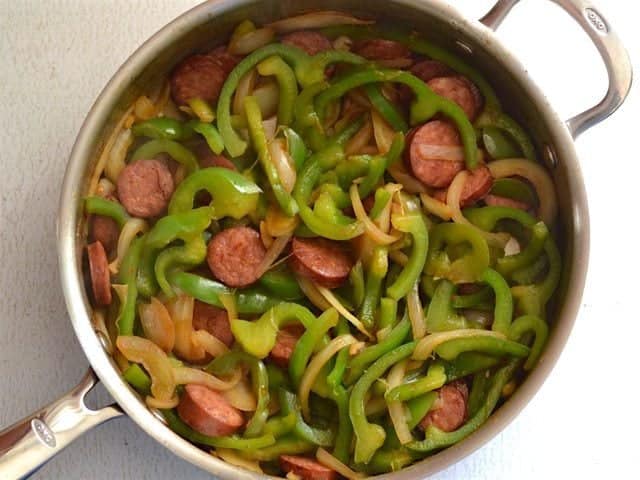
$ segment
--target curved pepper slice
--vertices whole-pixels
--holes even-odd
[[[139,264],[146,238],[146,234],[134,239],[131,243],[122,261],[118,275],[118,283],[123,284],[127,286],[126,297],[124,301],[121,300],[120,308],[115,322],[118,328],[119,335],[133,335],[134,324],[136,312],[136,303],[138,295],[137,280],[136,276]]]
[[[189,173],[193,172],[199,169],[198,161],[193,153],[185,147],[176,141],[165,139],[154,139],[140,146],[133,154],[131,158],[132,162],[142,159],[150,159],[154,158],[161,153],[166,153],[171,156],[174,160],[183,165]]]
[[[283,59],[277,56],[271,56],[261,62],[257,66],[257,70],[260,75],[265,76],[275,76],[279,86],[279,102],[277,114],[278,124],[283,125],[289,125],[293,119],[294,107],[294,103],[298,93],[297,83],[295,75],[293,71]]]
[[[129,218],[129,215],[121,204],[115,201],[109,200],[103,197],[96,196],[93,196],[85,198],[85,212],[88,214],[94,214],[109,217],[116,221],[121,229]]]
[[[525,371],[530,371],[536,364],[541,355],[548,336],[549,329],[547,323],[539,317],[534,315],[524,315],[513,321],[509,330],[509,338],[514,341],[521,341],[524,335],[530,332],[535,334],[535,338],[530,354],[523,367]]]
[[[387,296],[397,301],[407,294],[420,277],[427,258],[427,253],[429,249],[429,235],[425,221],[420,213],[412,213],[405,215],[392,217],[392,224],[399,231],[411,234],[413,242],[411,253],[408,261],[392,285],[387,288]]]
[[[470,328],[467,321],[464,316],[458,314],[452,306],[451,300],[456,287],[453,283],[443,278],[438,284],[429,304],[426,317],[426,326],[429,333],[468,328]]]

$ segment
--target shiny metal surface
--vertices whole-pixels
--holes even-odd
[[[310,9],[338,9],[378,16],[430,34],[446,47],[456,51],[484,72],[498,88],[508,110],[533,133],[540,152],[552,152],[557,164],[551,171],[560,192],[561,242],[565,264],[550,340],[539,364],[513,396],[475,433],[462,442],[407,469],[380,477],[398,480],[424,478],[459,460],[480,447],[506,426],[524,407],[540,387],[558,359],[573,325],[584,286],[589,248],[589,222],[586,195],[572,137],[609,115],[624,99],[631,75],[623,62],[614,66],[616,53],[624,52],[603,17],[591,6],[580,0],[556,0],[582,24],[588,22],[600,31],[598,17],[606,27],[606,33],[591,33],[605,59],[610,56],[612,87],[602,103],[565,123],[556,114],[542,93],[530,79],[523,67],[482,23],[467,19],[444,1],[398,0],[219,0],[205,3],[189,11],[169,24],[142,45],[117,72],[100,95],[83,124],[70,158],[63,186],[58,223],[59,261],[62,283],[72,324],[93,369],[122,409],[152,437],[178,455],[222,479],[255,479],[261,476],[222,462],[177,436],[152,414],[133,390],[122,380],[114,363],[103,347],[91,323],[90,308],[83,281],[81,261],[85,227],[82,220],[81,201],[103,139],[109,133],[114,121],[132,101],[188,54],[214,45],[229,33],[235,23],[247,18],[263,22]],[[55,450],[97,422],[91,423],[89,413],[76,404],[74,420],[62,436],[47,419],[44,424],[51,429],[56,441]],[[51,450],[33,433],[18,452],[22,459],[32,459],[31,470],[51,456],[42,454]],[[517,0],[500,0],[483,21],[494,29],[504,19]],[[4,469],[10,457],[0,449],[0,470]],[[103,421],[120,413],[113,407],[107,407]],[[597,19],[592,19],[583,7],[597,13]]]

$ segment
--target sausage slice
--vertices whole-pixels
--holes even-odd
[[[458,381],[442,386],[438,392],[438,398],[431,409],[420,423],[420,427],[425,430],[430,424],[445,432],[450,432],[456,430],[464,423],[467,413],[468,387],[464,382]]]
[[[493,185],[493,178],[487,166],[481,165],[471,172],[470,172],[460,195],[460,206],[464,208],[475,204],[478,200],[483,199],[487,200],[488,194]],[[433,197],[441,202],[446,203],[448,189],[440,189],[433,192]]]
[[[437,120],[426,123],[412,132],[408,140],[408,161],[415,177],[427,186],[438,188],[447,187],[458,173],[464,169],[464,162],[444,159],[445,154],[439,155],[428,150],[439,147],[461,147],[461,140],[457,129],[448,122]]]
[[[354,44],[353,52],[359,55],[370,60],[393,60],[401,58],[406,58],[410,57],[410,50],[402,44],[391,40],[379,39],[369,39],[360,41]]]
[[[245,287],[256,281],[259,277],[258,267],[264,258],[266,252],[258,232],[249,227],[232,227],[219,233],[209,242],[207,252],[207,261],[211,271],[216,278],[230,287]]]
[[[230,170],[237,170],[234,164],[228,158],[221,154],[217,154],[212,151],[206,143],[202,142],[193,149],[201,168],[216,167],[226,168]]]
[[[197,54],[186,58],[173,71],[170,78],[170,85],[172,97],[177,105],[184,105],[192,98],[200,98],[210,103],[214,103],[218,98],[226,77],[236,64],[235,58],[224,50],[215,49],[212,53],[207,55]]]
[[[336,472],[314,460],[306,457],[287,455],[280,455],[280,465],[283,471],[295,474],[303,480],[335,480],[338,478]]]
[[[205,330],[209,333],[228,346],[231,346],[234,340],[229,321],[227,311],[200,301],[195,300],[193,315],[193,326],[194,330]]]
[[[227,51],[226,46],[223,45],[216,48],[207,54],[209,56],[218,64],[223,71],[225,75],[225,79],[233,69],[239,63],[241,59],[239,56],[232,54]]]
[[[313,56],[324,51],[331,50],[332,46],[331,41],[321,33],[313,31],[305,31],[304,30],[290,33],[281,37],[281,43],[297,47],[304,51],[308,54]]]
[[[159,216],[165,212],[174,189],[174,181],[170,170],[165,163],[155,159],[143,159],[127,165],[118,176],[117,187],[120,201],[130,215],[142,218],[151,218]]]
[[[435,93],[448,99],[454,102],[460,106],[471,121],[475,119],[479,113],[482,107],[482,98],[476,86],[470,81],[464,77],[459,76],[453,77],[440,77],[432,79],[426,83]]]
[[[118,223],[110,217],[99,215],[92,215],[89,221],[90,223],[90,228],[91,238],[95,241],[99,241],[103,246],[106,252],[110,252],[114,250],[117,245],[120,232],[120,229]]]
[[[104,248],[100,240],[87,245],[87,252],[89,264],[89,270],[94,298],[97,304],[102,305],[109,305],[112,300],[110,275],[108,265],[108,259]]]
[[[177,407],[178,414],[183,421],[196,431],[202,434],[215,437],[231,435],[245,423],[241,412],[235,408],[219,393],[201,385],[190,384],[185,386],[184,392]]]
[[[322,238],[296,238],[292,241],[292,257],[291,264],[294,271],[300,276],[311,279],[320,285],[329,288],[337,288],[346,280],[353,265],[353,260],[340,243]]]
[[[413,65],[410,69],[410,73],[411,73],[426,83],[435,78],[440,77],[448,77],[454,75],[455,73],[452,69],[443,63],[435,60],[423,60]]]
[[[282,368],[288,368],[289,361],[292,355],[296,345],[301,336],[304,334],[305,329],[302,325],[296,324],[289,325],[279,330],[276,339],[276,343],[270,353],[270,359],[278,366]]]

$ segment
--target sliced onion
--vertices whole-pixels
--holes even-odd
[[[323,127],[325,131],[330,130],[336,123],[340,117],[341,111],[341,106],[339,101],[334,101],[329,104],[327,108],[324,120]]]
[[[193,341],[198,345],[202,347],[206,352],[208,354],[215,358],[223,355],[229,352],[229,347],[206,330],[195,330],[192,335]]]
[[[156,344],[149,340],[141,337],[133,336],[119,336],[116,341],[116,345],[119,351],[131,362],[141,363],[151,378],[151,392],[154,397],[159,400],[168,400],[172,398],[175,390],[176,382],[171,364],[166,354]]]
[[[268,118],[276,115],[279,102],[279,86],[274,81],[270,81],[254,89],[251,95],[256,99],[263,117]]]
[[[367,119],[366,123],[362,126],[360,130],[349,140],[345,146],[345,155],[352,155],[358,152],[363,148],[368,145],[373,136],[373,129],[372,124],[370,119]]]
[[[231,40],[227,48],[228,52],[235,55],[246,55],[272,42],[276,33],[272,28],[267,27],[251,31],[243,35],[231,39]]]
[[[408,263],[409,259],[407,255],[403,252],[400,250],[390,250],[389,253],[389,257],[396,263],[402,266],[404,266]]]
[[[173,367],[172,369],[176,384],[179,385],[195,384],[204,386],[213,390],[220,391],[225,391],[234,387],[242,379],[242,371],[239,369],[235,370],[229,379],[225,380],[219,378],[199,369],[187,367]]]
[[[402,445],[409,443],[413,440],[408,424],[406,415],[403,403],[400,401],[392,401],[388,403],[388,411],[397,436]],[[403,360],[392,367],[387,377],[388,389],[391,389],[402,384],[406,370],[407,361]]]
[[[488,311],[469,309],[465,309],[463,312],[464,317],[468,320],[479,325],[486,328],[490,328],[493,323],[494,315],[492,311]]]
[[[353,40],[349,37],[344,35],[340,35],[332,43],[333,49],[343,51],[350,51],[353,44]]]
[[[334,456],[321,447],[316,450],[316,459],[322,464],[338,473],[340,475],[350,480],[359,480],[367,477],[363,473],[356,472],[340,461]]]
[[[387,403],[383,397],[376,397],[370,398],[364,397],[366,398],[365,407],[365,415],[368,416],[379,414],[387,410]]]
[[[260,237],[264,247],[267,249],[271,246],[274,240],[273,236],[271,234],[268,229],[266,221],[262,220],[259,225],[260,233]]]
[[[370,339],[374,338],[366,329],[362,322],[349,311],[335,296],[332,291],[324,287],[314,284],[317,290],[328,303],[334,308],[358,330]]]
[[[168,311],[164,305],[156,297],[150,297],[150,303],[143,303],[139,304],[139,315],[141,324],[146,337],[157,345],[164,351],[168,353],[172,351],[175,343],[175,327]]]
[[[134,106],[134,113],[136,117],[141,120],[147,120],[154,117],[157,113],[154,105],[152,101],[146,96],[141,96],[135,101]]]
[[[291,193],[295,185],[297,176],[294,163],[290,155],[287,150],[285,140],[281,138],[276,138],[271,141],[268,146],[271,159],[276,170],[277,170],[279,179],[283,187],[287,193]]]
[[[311,302],[314,306],[323,311],[329,308],[331,308],[331,304],[324,298],[318,290],[315,284],[308,279],[300,276],[297,276],[296,278],[301,289],[304,294]]]
[[[121,230],[118,238],[116,258],[109,264],[109,269],[112,274],[117,274],[119,270],[119,267],[131,243],[138,235],[147,231],[149,226],[145,220],[133,217],[127,220]]]
[[[120,132],[116,138],[110,151],[108,157],[105,167],[105,175],[115,184],[120,173],[126,167],[125,159],[129,148],[133,142],[134,137],[130,129],[125,129]]]
[[[99,180],[97,187],[96,195],[106,198],[110,196],[115,194],[116,186],[110,180],[104,177]]]
[[[397,162],[387,169],[387,170],[393,179],[397,182],[402,185],[404,190],[410,194],[427,193],[427,188],[407,171],[402,162]]]
[[[264,222],[266,230],[272,237],[277,237],[292,234],[298,226],[300,221],[298,216],[290,217],[285,214],[281,209],[274,205],[270,205],[267,210]]]
[[[269,141],[275,137],[277,130],[277,118],[278,117],[274,116],[262,121],[262,126],[267,140]]]
[[[520,253],[521,251],[520,245],[518,241],[515,237],[511,236],[510,237],[508,241],[504,247],[504,253],[505,257],[508,256],[512,256]]]
[[[406,298],[408,314],[411,324],[414,339],[418,340],[424,337],[427,333],[425,317],[418,290],[418,282],[416,282],[408,293]]]
[[[147,396],[145,399],[146,404],[151,408],[162,409],[171,409],[176,407],[179,403],[179,397],[175,394],[172,398],[165,400],[158,399],[152,396]]]
[[[196,345],[193,340],[193,318],[194,298],[187,295],[181,294],[167,304],[167,308],[173,321],[175,329],[175,334],[174,353],[181,358],[193,362],[202,361],[205,357],[205,351],[200,345]]]
[[[453,162],[462,162],[465,160],[463,147],[459,146],[436,145],[421,143],[417,145],[419,154],[423,158],[452,161]]]
[[[448,222],[452,217],[453,213],[451,209],[447,204],[440,201],[430,196],[426,193],[421,193],[420,196],[424,209],[429,213],[434,215]]]
[[[236,450],[217,448],[215,451],[216,455],[226,462],[233,465],[238,466],[247,470],[262,474],[264,473],[260,466],[259,462],[255,460],[251,460],[241,456]]]
[[[503,159],[490,162],[488,166],[492,174],[495,179],[516,176],[520,176],[526,179],[534,186],[540,203],[539,208],[540,218],[549,226],[553,225],[558,210],[556,193],[553,182],[547,171],[541,165],[526,159]]]
[[[341,350],[357,341],[352,335],[347,334],[336,337],[313,357],[305,370],[300,382],[298,393],[298,398],[300,399],[301,411],[306,420],[310,420],[309,397],[312,387],[323,366],[336,354]]]
[[[382,117],[377,111],[372,109],[371,112],[372,121],[374,138],[377,146],[378,151],[382,154],[386,154],[389,150],[395,137],[396,132]]]
[[[288,234],[283,236],[275,238],[275,239],[265,254],[263,259],[257,268],[257,272],[259,272],[259,276],[262,276],[269,269],[282,253],[286,247],[291,238],[292,234]]]
[[[246,412],[251,412],[256,410],[257,406],[257,400],[250,383],[246,377],[243,377],[234,387],[223,392],[223,396],[228,400],[231,405],[239,410]]]
[[[367,215],[359,195],[358,189],[356,184],[353,184],[350,188],[349,192],[352,205],[356,218],[364,224],[365,228],[365,233],[376,243],[380,245],[388,245],[398,240],[399,236],[390,235],[382,231]]]
[[[332,26],[341,25],[363,25],[376,23],[374,21],[361,19],[343,12],[326,10],[328,11],[318,11],[287,18],[276,21],[266,25],[274,30],[278,33],[285,33],[299,30],[316,29]]]
[[[438,346],[447,341],[460,338],[465,338],[479,336],[487,336],[501,338],[505,338],[504,334],[490,330],[468,329],[462,329],[458,330],[453,330],[445,332],[432,333],[420,340],[413,353],[412,358],[416,360],[427,360]]]
[[[232,104],[232,113],[236,115],[244,116],[244,100],[247,96],[252,95],[257,79],[257,70],[253,68],[240,78],[234,96]]]

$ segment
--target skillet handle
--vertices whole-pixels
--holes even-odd
[[[0,432],[0,470],[2,478],[11,479],[23,478],[33,473],[82,434],[94,427],[123,414],[117,406],[108,406],[98,410],[90,410],[84,402],[85,396],[97,383],[99,379],[90,368],[79,384],[63,397],[4,430]]]
[[[609,88],[604,98],[595,106],[569,119],[566,123],[569,130],[574,138],[596,124],[604,120],[619,108],[626,98],[631,88],[633,73],[629,55],[609,23],[589,0],[551,0],[572,16],[589,36],[598,50],[607,69],[609,80]],[[480,21],[492,30],[496,30],[511,10],[521,0],[499,0],[493,7]]]

